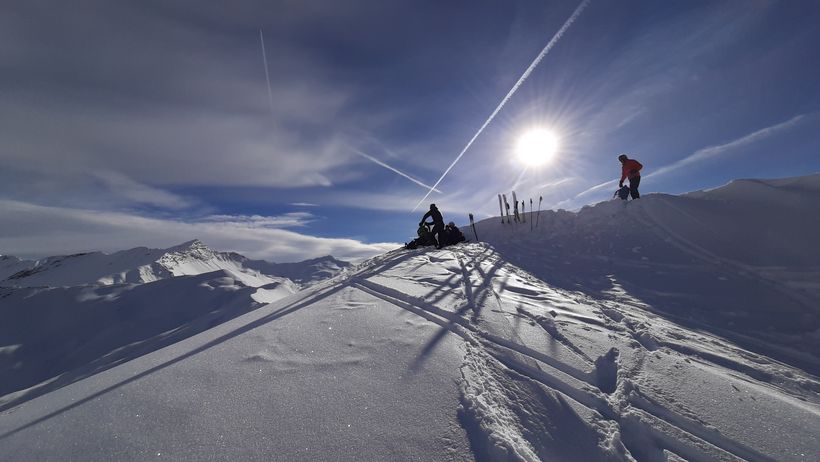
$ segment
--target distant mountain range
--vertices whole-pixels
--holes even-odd
[[[196,239],[167,249],[136,248],[109,254],[95,252],[53,257],[34,261],[8,256],[0,257],[0,332],[0,373],[4,378],[0,384],[0,409],[51,390],[183,339],[272,302],[295,293],[305,287],[343,272],[351,264],[328,256],[297,263],[276,263],[249,259],[239,253],[214,251]]]
[[[21,287],[57,287],[87,285],[105,285],[129,283],[147,283],[178,276],[195,275],[221,270],[229,271],[246,285],[258,287],[275,282],[282,283],[284,278],[295,284],[294,288],[333,276],[348,267],[349,263],[327,256],[296,263],[273,263],[262,260],[252,260],[238,253],[213,251],[197,239],[166,249],[152,249],[140,247],[109,254],[94,252],[52,257],[37,261],[24,260],[9,256],[0,257],[0,286]]]

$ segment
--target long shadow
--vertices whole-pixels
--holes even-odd
[[[116,389],[141,379],[193,356],[249,331],[306,307],[343,289],[349,287],[349,282],[334,287],[316,296],[310,296],[306,299],[301,300],[294,305],[281,308],[275,312],[242,326],[230,332],[216,338],[192,350],[122,381],[105,388],[62,408],[56,410],[29,423],[0,435],[0,439],[4,439],[22,431],[84,404]]]
[[[481,310],[477,310],[476,299],[470,288],[470,294],[465,296],[468,298],[467,303],[452,314],[453,318],[448,320],[430,339],[421,350],[411,366],[411,370],[417,370],[431,354],[438,345],[449,332],[452,332],[459,323],[457,319],[461,318],[467,312],[472,310],[474,320],[478,315]],[[484,291],[480,291],[481,302],[486,299],[491,291],[491,279],[494,275],[501,267],[500,260],[498,260],[486,274],[481,272],[483,282],[479,287],[484,287]],[[467,276],[466,269],[460,257],[456,253],[456,258],[463,269],[464,285],[470,287],[470,282]],[[474,266],[480,270],[479,262],[481,258],[492,251],[486,248],[483,252],[473,259]],[[434,304],[436,300],[426,303]],[[458,251],[454,248],[454,252]]]
[[[588,252],[565,252],[555,249],[544,250],[536,259],[531,255],[521,256],[515,251],[510,252],[502,245],[497,251],[512,264],[528,271],[553,286],[571,292],[579,292],[596,300],[612,300],[613,279],[617,281],[629,297],[637,300],[649,311],[688,329],[706,332],[725,339],[749,351],[767,356],[820,377],[820,359],[816,353],[801,353],[820,351],[820,340],[801,340],[801,344],[786,344],[781,338],[771,337],[764,329],[770,327],[777,331],[799,339],[802,334],[820,329],[820,316],[807,316],[809,308],[794,301],[785,299],[779,291],[757,282],[753,277],[739,273],[718,263],[701,261],[684,265],[666,265],[628,259],[598,258]]]
[[[456,320],[450,319],[447,323],[442,325],[441,327],[424,346],[414,360],[411,366],[411,370],[415,371],[419,369],[433,351],[448,333],[453,332],[459,324]],[[454,313],[454,316],[459,317],[469,310],[471,305],[466,304]]]
[[[358,280],[378,271],[382,271],[394,266],[411,257],[410,255],[398,254],[397,258],[389,259],[371,267],[362,269],[357,273],[345,276],[346,280],[341,281],[327,289],[320,289],[279,309],[272,313],[235,329],[181,355],[155,366],[129,378],[102,389],[88,396],[36,419],[29,423],[0,435],[0,440],[5,439],[27,429],[80,406],[116,389],[141,379],[218,345],[235,337],[313,304],[350,286]]]
[[[183,276],[138,285],[120,284],[108,286],[51,288],[47,290],[27,288],[5,289],[12,298],[0,302],[0,311],[13,315],[14,323],[0,326],[0,335],[7,344],[21,344],[12,361],[22,364],[14,369],[10,363],[3,364],[0,371],[8,380],[0,381],[0,396],[26,390],[24,394],[0,405],[0,412],[39,396],[189,337],[263,306],[250,298],[257,288],[241,286],[236,290],[212,290],[209,285],[215,278],[227,276],[222,270],[193,276]]]

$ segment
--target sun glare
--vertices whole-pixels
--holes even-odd
[[[533,130],[526,133],[519,139],[517,147],[517,157],[528,166],[539,166],[549,161],[555,153],[558,147],[558,138],[550,131],[541,129]]]

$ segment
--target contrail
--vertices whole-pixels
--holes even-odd
[[[559,30],[537,56],[504,98],[459,154],[444,172],[438,180],[422,199],[417,203],[413,210],[414,211],[424,202],[455,165],[502,108],[529,76],[535,68],[560,39],[566,31],[575,21],[592,0],[583,0]]]
[[[788,120],[753,132],[739,138],[723,144],[710,146],[698,150],[688,156],[673,163],[656,169],[654,172],[644,176],[646,178],[664,174],[689,164],[701,161],[721,154],[725,151],[748,145],[754,142],[768,137],[790,128],[798,124],[807,114],[800,114]],[[599,184],[577,194],[572,200],[578,199],[578,198],[606,187],[614,186],[619,180],[611,180],[604,183]]]
[[[689,164],[699,162],[719,155],[726,151],[747,145],[763,139],[795,126],[805,117],[805,114],[800,114],[786,121],[761,129],[729,142],[719,145],[715,145],[700,149],[685,158],[679,160],[669,165],[659,168],[644,178],[646,178],[667,173]]]
[[[587,194],[594,192],[603,188],[613,186],[618,183],[618,180],[611,180],[606,182],[599,184],[577,194],[573,199],[576,199]]]
[[[352,149],[352,151],[360,156],[373,162],[411,181],[416,184],[425,188],[430,188],[431,192],[434,191],[438,193],[442,192],[434,187],[431,188],[430,186],[423,183],[408,175],[365,153],[355,149]]]
[[[268,64],[266,56],[266,53],[262,31],[260,27],[259,31],[261,47],[262,47],[262,54],[265,72],[266,81],[267,85],[267,90],[269,106],[272,117],[274,113],[272,93],[269,75]]]

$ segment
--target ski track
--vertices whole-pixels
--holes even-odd
[[[740,349],[714,336],[680,329],[671,321],[655,315],[639,300],[633,300],[615,281],[606,299],[554,287],[507,262],[486,244],[464,244],[440,250],[392,251],[346,270],[339,275],[289,297],[280,309],[241,328],[243,332],[351,288],[400,308],[441,328],[420,350],[417,367],[447,334],[455,334],[464,341],[459,419],[470,436],[476,460],[747,460],[752,461],[801,460],[792,454],[773,457],[733,437],[652,383],[647,363],[659,359],[703,362],[712,370],[721,371],[762,388],[794,397],[793,408],[820,419],[819,400],[804,400],[805,392],[820,392],[820,384],[785,365]],[[108,388],[0,436],[5,438],[112,390]],[[268,354],[263,351],[248,355],[243,361],[270,361]],[[370,305],[366,302],[358,302],[333,308],[352,310]],[[181,357],[176,362],[224,340],[219,338]],[[149,370],[128,380],[137,380],[153,371]]]
[[[674,327],[650,313],[639,311],[643,306],[628,299],[611,302],[590,300],[586,296],[550,288],[533,276],[502,261],[488,246],[468,244],[433,252],[413,251],[403,259],[385,261],[350,278],[348,285],[415,314],[441,327],[440,332],[424,349],[432,349],[441,336],[452,333],[463,339],[468,349],[463,368],[462,401],[465,416],[485,442],[482,456],[502,460],[535,460],[548,455],[560,457],[561,445],[532,434],[523,423],[539,404],[500,394],[489,382],[501,380],[529,380],[554,396],[562,396],[595,415],[584,427],[606,451],[595,456],[600,459],[626,460],[632,457],[649,460],[670,455],[691,460],[731,460],[770,461],[775,459],[725,435],[680,405],[664,404],[643,393],[632,377],[640,377],[647,357],[660,349],[670,355],[695,358],[717,368],[740,374],[753,382],[774,387],[770,373],[725,355],[658,338],[658,332],[673,332]],[[451,273],[443,278],[404,276],[404,283],[426,287],[419,296],[370,279],[371,274],[389,278],[388,269],[403,264],[412,265],[411,274],[433,261]],[[538,326],[542,336],[554,339],[561,348],[587,366],[583,369],[530,346],[509,322],[517,317]],[[586,351],[569,340],[572,336],[561,331],[568,328],[588,329],[587,325],[602,329],[618,345],[595,359]],[[458,306],[441,305],[442,297],[436,295],[442,285],[453,288],[458,278],[462,301]],[[585,308],[574,313],[566,307],[567,300]],[[728,345],[710,337],[701,338],[725,349]],[[564,308],[550,306],[550,300],[562,301]],[[625,354],[632,363],[628,367],[621,363]],[[809,412],[819,412],[811,404],[807,404]],[[618,309],[632,305],[627,313]],[[519,287],[516,283],[528,284],[530,288]],[[751,356],[749,352],[733,350]]]

